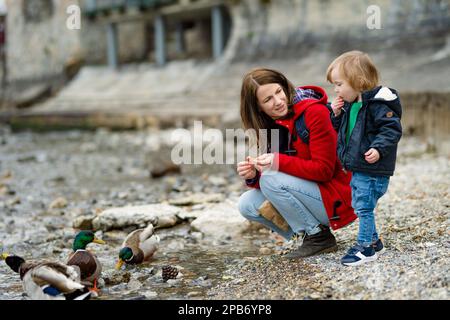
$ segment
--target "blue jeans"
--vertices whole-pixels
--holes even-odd
[[[328,218],[317,183],[296,177],[280,172],[271,171],[269,174],[263,173],[260,178],[260,190],[256,189],[250,190],[241,195],[239,202],[239,209],[241,214],[248,220],[259,222],[276,232],[288,240],[296,233],[304,231],[310,235],[320,232],[319,224],[328,226],[329,222]],[[288,231],[283,231],[270,221],[259,214],[258,209],[265,200],[269,200],[283,217],[289,225]]]
[[[366,173],[358,172],[353,172],[351,181],[352,195],[352,205],[359,219],[359,229],[357,243],[366,247],[369,246],[374,242],[378,240],[379,238],[376,228],[374,212],[377,202],[386,192],[389,184],[390,176],[377,176]]]

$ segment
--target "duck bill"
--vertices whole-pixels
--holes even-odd
[[[0,260],[6,260],[6,258],[10,255],[7,253],[2,253],[0,257]]]
[[[105,244],[105,242],[104,241],[97,238],[94,238],[94,240],[92,242],[99,244]]]
[[[115,268],[116,270],[120,270],[121,268],[124,263],[125,262],[121,259],[119,259],[119,260],[116,264]]]

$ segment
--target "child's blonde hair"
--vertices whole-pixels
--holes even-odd
[[[332,83],[331,73],[335,68],[339,68],[339,70],[344,79],[349,82],[350,86],[357,91],[361,92],[375,88],[379,83],[379,73],[373,62],[367,53],[356,51],[350,51],[343,54],[336,58],[329,66],[327,70],[327,80]]]

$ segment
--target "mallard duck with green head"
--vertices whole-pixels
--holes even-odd
[[[73,244],[73,251],[68,258],[67,265],[79,266],[82,283],[93,288],[94,291],[98,291],[97,286],[97,281],[100,276],[102,270],[102,266],[99,260],[93,253],[86,249],[87,245],[91,243],[105,244],[105,242],[95,237],[94,233],[91,231],[83,230],[78,233],[75,238]]]
[[[154,228],[152,224],[151,224],[144,229],[138,229],[130,233],[126,238],[122,244],[121,249],[119,253],[119,259],[116,265],[116,269],[119,270],[124,263],[129,264],[139,264],[150,260],[158,248],[160,240],[159,236],[154,234]]]
[[[85,300],[90,298],[91,292],[81,283],[79,269],[75,266],[69,266],[59,262],[47,261],[25,261],[22,257],[3,253],[1,257],[12,270],[20,275],[24,290],[30,299],[37,300]]]

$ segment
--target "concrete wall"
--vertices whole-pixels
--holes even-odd
[[[27,1],[32,4],[27,9],[26,0],[7,0],[8,11],[7,20],[7,65],[9,82],[31,79],[38,79],[52,77],[61,73],[67,63],[76,56],[82,55],[82,48],[78,30],[69,30],[66,26],[66,20],[69,16],[66,12],[67,7],[72,4],[78,4],[78,0],[39,0]]]
[[[118,25],[119,51],[119,62],[124,63],[134,61],[139,61],[145,59],[146,45],[149,41],[146,37],[145,27],[146,29],[145,22],[127,22]],[[84,18],[84,25],[80,35],[80,39],[84,52],[86,63],[91,64],[107,64],[107,48],[106,25],[95,21],[90,21]]]
[[[404,111],[402,119],[402,124],[404,135],[412,135],[421,137],[427,144],[428,151],[436,151],[450,157],[450,93],[434,92],[426,91],[428,92],[405,92],[401,93],[401,99]]]
[[[450,0],[344,0],[340,1],[322,0],[284,0],[280,1],[240,0],[226,1],[231,15],[233,29],[226,53],[228,60],[239,61],[256,61],[254,60],[297,58],[305,54],[317,52],[326,52],[333,55],[354,47],[371,52],[375,51],[390,50],[416,51],[425,48],[442,48],[450,35]],[[60,73],[67,62],[75,56],[84,56],[88,63],[106,63],[106,37],[105,26],[97,21],[92,22],[83,16],[81,31],[70,30],[65,27],[67,18],[66,9],[69,4],[79,4],[79,0],[39,0],[27,1],[33,3],[52,3],[52,13],[46,16],[44,7],[36,6],[41,12],[36,19],[27,18],[24,8],[27,0],[7,0],[9,10],[7,23],[8,29],[8,46],[7,51],[8,77],[10,81],[21,79],[33,79]],[[144,21],[119,24],[120,61],[125,62],[152,59],[145,55],[151,51],[153,39],[149,37]],[[369,16],[366,9],[371,5],[377,5],[381,11],[381,30],[369,30],[366,23]],[[187,35],[187,48],[194,48],[199,38],[194,35]]]
[[[450,34],[450,0],[344,0],[340,1],[322,0],[301,0],[267,1],[243,0],[230,2],[234,25],[233,41],[235,44],[231,46],[229,56],[239,60],[245,59],[250,60],[259,59],[297,57],[302,53],[316,51],[341,52],[352,46],[358,45],[360,49],[369,51],[374,49],[383,50],[390,49],[411,50],[417,50],[425,46],[442,46],[446,40],[446,35]],[[380,9],[381,29],[368,29],[367,20],[372,16],[372,12],[367,13],[367,8],[371,5],[376,5]]]

